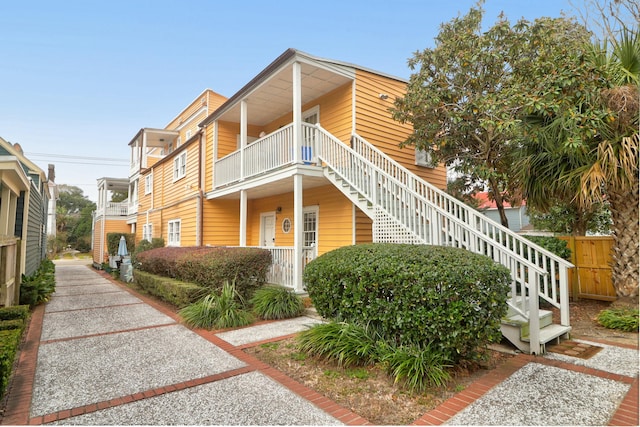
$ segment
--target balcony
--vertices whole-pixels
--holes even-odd
[[[113,216],[126,217],[129,212],[129,201],[124,201],[122,202],[107,202],[105,206],[97,209],[96,216]]]
[[[302,123],[301,142],[297,145],[294,140],[293,124],[288,125],[270,134],[263,137],[241,149],[235,151],[215,162],[214,171],[214,185],[216,189],[230,185],[280,169],[284,167],[298,163],[309,165],[316,164],[317,154],[316,144],[318,128],[314,125]],[[295,146],[300,147],[300,154],[296,157]]]

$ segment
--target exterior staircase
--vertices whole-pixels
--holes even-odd
[[[373,221],[373,238],[375,242],[384,242],[439,245],[459,247],[488,256],[507,267],[511,272],[512,282],[508,300],[508,312],[503,321],[501,333],[521,351],[532,354],[545,353],[545,343],[569,336],[568,270],[572,264],[495,222],[415,175],[356,134],[352,136],[350,146],[342,142],[316,124],[317,131],[315,140],[318,164],[322,165],[325,176]],[[541,299],[560,310],[560,324],[553,324],[551,311],[539,309]]]

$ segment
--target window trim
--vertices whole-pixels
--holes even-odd
[[[177,155],[174,160],[173,165],[173,182],[178,181],[186,176],[187,162],[187,153],[188,152],[184,151]]]
[[[145,176],[145,193],[143,194],[147,195],[151,194],[153,191],[153,172],[152,172]]]
[[[168,221],[167,226],[167,246],[180,246],[181,242],[181,219],[174,219]],[[177,223],[178,226],[177,233],[176,233],[175,227]],[[175,236],[177,234],[177,238],[177,240]]]

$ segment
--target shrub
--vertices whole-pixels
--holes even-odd
[[[155,275],[134,269],[133,275],[135,283],[150,294],[158,297],[163,300],[180,308],[184,307],[196,301],[207,292],[204,288],[195,284],[184,282],[169,278]]]
[[[14,361],[17,353],[22,334],[23,329],[7,329],[5,330],[0,330],[0,396],[4,396],[12,370]]]
[[[183,281],[195,283],[212,291],[220,291],[225,281],[233,282],[237,290],[243,298],[249,298],[257,288],[266,283],[266,276],[271,264],[271,253],[267,250],[252,248],[198,247],[168,247],[152,249],[141,253],[137,256],[138,268],[154,274],[175,278]]]
[[[252,321],[250,314],[242,308],[242,304],[238,300],[238,295],[233,285],[225,282],[220,295],[213,293],[206,296],[201,300],[182,309],[179,313],[187,325],[194,327],[209,329],[217,329],[249,325]]]
[[[32,275],[28,276],[23,275],[20,288],[20,304],[24,305],[28,305],[32,307],[49,300],[50,295],[55,291],[55,265],[51,260],[45,259],[41,263],[38,269]]]
[[[628,308],[614,308],[603,310],[597,316],[598,323],[607,328],[620,330],[628,332],[637,332],[639,328],[639,309],[630,307]]]
[[[538,236],[524,235],[524,237],[536,244],[558,256],[566,260],[570,260],[571,256],[571,250],[567,246],[567,242],[563,240],[556,237],[550,236]]]
[[[131,233],[107,233],[107,246],[109,255],[117,255],[118,249],[119,244],[121,236],[124,236],[125,238],[128,253],[130,254],[135,251],[135,234]]]
[[[14,319],[10,320],[4,320],[0,321],[0,330],[18,329],[21,330],[23,329],[25,325],[25,321],[22,319]]]
[[[0,320],[6,320],[21,319],[25,320],[29,317],[30,313],[30,309],[28,305],[18,305],[16,306],[4,307],[0,307]]]
[[[280,286],[266,286],[256,290],[249,303],[253,306],[254,313],[261,318],[266,320],[291,318],[301,315],[304,310],[304,305],[301,298],[292,291]]]
[[[369,324],[380,330],[385,339],[399,346],[414,344],[421,346],[430,343],[432,350],[441,352],[444,358],[453,362],[463,358],[472,358],[479,347],[501,339],[500,320],[506,312],[506,300],[511,280],[509,270],[486,257],[457,248],[420,245],[378,244],[367,244],[341,248],[324,254],[307,265],[304,278],[309,294],[319,314],[328,319]]]

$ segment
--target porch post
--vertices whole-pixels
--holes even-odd
[[[14,236],[14,230],[12,230],[10,226],[11,222],[10,211],[10,207],[16,202],[11,199],[12,195],[11,190],[7,186],[3,186],[1,192],[0,199],[3,201],[0,205],[0,236]]]
[[[293,113],[293,140],[294,152],[293,161],[297,163],[301,162],[301,151],[302,147],[301,140],[301,125],[302,121],[301,118],[302,114],[301,93],[302,90],[301,85],[301,67],[299,62],[294,62],[292,67],[293,71],[292,79],[293,97],[293,103],[292,107]]]
[[[240,190],[240,233],[239,246],[243,247],[246,246],[246,241],[247,219],[247,195],[246,190]]]
[[[302,183],[303,177],[300,173],[293,176],[294,184],[294,273],[293,282],[295,292],[303,292],[303,251],[304,237],[303,232],[304,228],[303,207],[303,187]]]
[[[241,104],[240,133],[240,180],[244,180],[245,149],[247,144],[247,101],[242,99]]]

